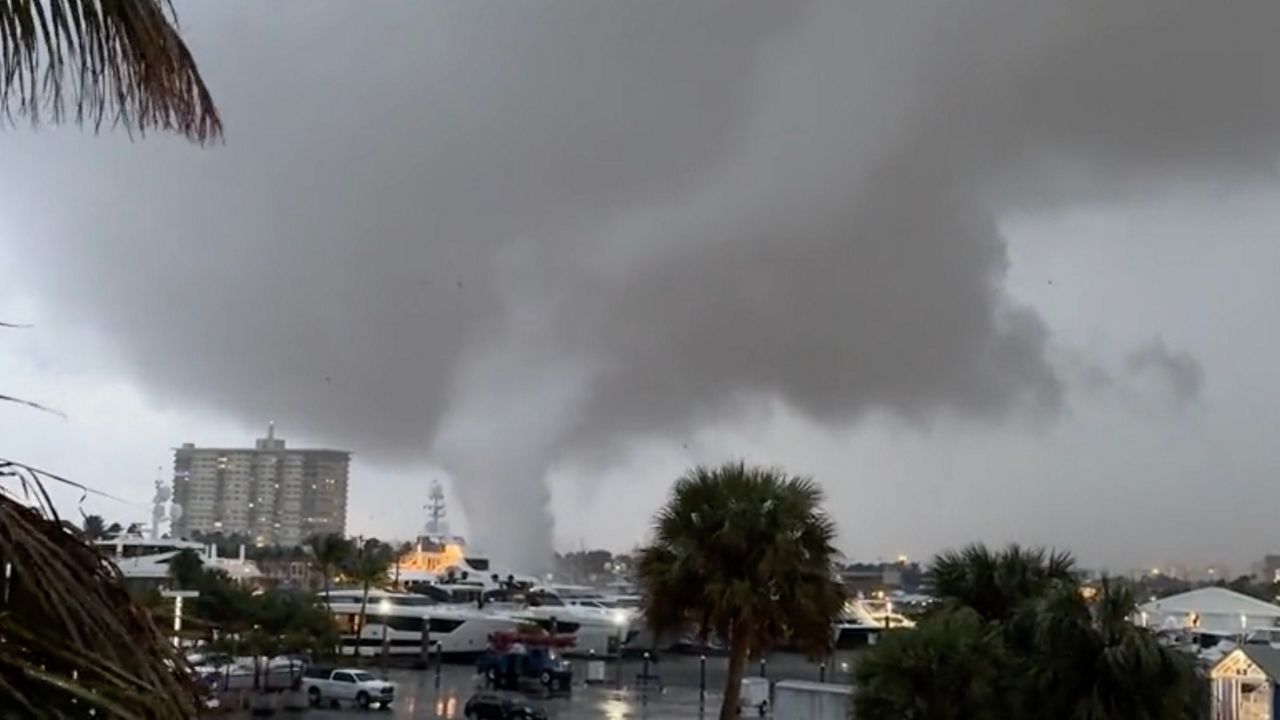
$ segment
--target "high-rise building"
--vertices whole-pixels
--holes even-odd
[[[174,450],[174,502],[182,508],[174,524],[174,533],[181,538],[201,534],[245,535],[257,545],[298,545],[314,534],[345,533],[348,475],[350,452],[334,450],[286,448],[284,440],[276,437],[272,423],[265,438],[258,439],[253,449],[205,448],[188,443]]]

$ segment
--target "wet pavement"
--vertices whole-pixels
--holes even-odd
[[[604,663],[605,681],[586,684],[587,660],[574,661],[575,684],[569,693],[549,693],[530,690],[523,693],[507,693],[546,710],[549,718],[560,720],[581,720],[601,718],[607,720],[658,719],[683,720],[716,716],[726,670],[724,657],[709,657],[705,663],[706,693],[701,692],[703,672],[698,656],[664,655],[659,663],[649,662],[647,679],[645,662],[640,658]],[[300,716],[310,720],[362,718],[430,719],[461,720],[467,698],[484,687],[472,665],[444,665],[438,673],[434,667],[426,670],[390,669],[386,675],[398,684],[397,700],[389,710],[313,709]],[[847,681],[852,656],[836,657],[826,670],[800,656],[777,654],[764,667],[765,676],[774,681],[785,679],[818,680],[821,674],[829,682]],[[760,676],[762,667],[753,663],[748,674]]]

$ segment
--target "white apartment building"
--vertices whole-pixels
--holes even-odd
[[[314,534],[345,533],[348,477],[350,452],[334,450],[286,448],[284,439],[276,438],[272,424],[265,438],[257,439],[254,448],[204,448],[188,443],[174,450],[174,502],[183,508],[174,526],[175,535],[186,538],[199,534],[244,535],[257,545],[298,545]]]

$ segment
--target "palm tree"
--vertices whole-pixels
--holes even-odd
[[[204,574],[204,564],[199,555],[192,549],[183,549],[174,555],[168,562],[168,570],[169,576],[174,582],[178,588],[187,589],[193,589]]]
[[[326,608],[332,610],[328,595],[331,590],[332,579],[338,568],[342,567],[349,562],[353,550],[351,542],[337,532],[324,535],[314,535],[307,541],[315,563],[322,575],[323,588],[325,595]]]
[[[914,632],[892,636],[866,653],[857,670],[856,706],[861,716],[915,718],[1017,717],[1030,720],[1150,718],[1154,720],[1192,720],[1205,716],[1207,686],[1190,657],[1160,645],[1152,634],[1128,621],[1135,608],[1132,593],[1105,578],[1092,604],[1085,598],[1073,574],[1074,561],[1069,554],[1011,547],[997,552],[975,545],[939,556],[929,570],[941,607],[923,618]]]
[[[697,466],[676,481],[670,500],[655,518],[653,542],[639,552],[638,577],[644,591],[646,619],[658,634],[695,625],[704,641],[710,632],[729,641],[729,666],[720,718],[736,717],[740,685],[748,656],[760,655],[785,639],[815,655],[827,653],[831,642],[830,622],[843,608],[845,597],[833,574],[835,525],[819,507],[824,496],[818,486],[806,478],[792,477],[774,469],[750,467],[739,461],[712,468]]]
[[[394,577],[393,584],[398,588],[400,583],[400,560],[413,551],[414,545],[408,542],[403,542],[396,548],[395,553]]]
[[[86,541],[91,542],[104,539],[106,536],[106,527],[104,519],[99,515],[86,515],[83,520],[83,526],[82,535]]]
[[[1035,633],[1036,661],[1027,665],[1030,670],[1025,697],[1035,699],[1027,703],[1025,717],[1078,717],[1099,720],[1121,720],[1125,718],[1154,718],[1174,720],[1190,720],[1206,716],[1208,683],[1196,667],[1193,657],[1159,644],[1150,632],[1130,622],[1137,604],[1128,588],[1104,578],[1091,606],[1075,588],[1059,588],[1039,603]]]
[[[368,597],[371,588],[384,586],[387,581],[387,572],[392,559],[392,553],[389,547],[375,540],[370,540],[362,545],[350,564],[347,575],[362,587],[361,607],[355,631],[356,644],[355,659],[358,663],[360,655],[360,646],[366,621]]]
[[[1006,621],[1029,599],[1043,596],[1059,584],[1077,586],[1074,559],[1067,553],[1023,548],[1014,543],[999,551],[993,551],[978,542],[960,550],[940,553],[934,560],[929,572],[935,596],[948,602],[971,608],[986,620]]]
[[[1009,666],[1005,649],[998,634],[992,633],[983,618],[970,608],[942,609],[913,631],[886,633],[872,652],[868,652],[855,666],[856,717],[908,720],[1001,720],[1016,717],[1007,670]]]

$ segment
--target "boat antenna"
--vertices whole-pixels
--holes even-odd
[[[448,531],[445,502],[443,489],[438,481],[433,481],[431,487],[429,495],[429,501],[426,507],[429,519],[426,530],[427,535],[444,537],[448,535]]]
[[[155,492],[153,498],[151,519],[150,538],[154,540],[160,538],[160,524],[169,518],[166,513],[166,505],[172,500],[172,489],[163,481],[163,465],[157,468],[157,476],[154,482]]]

